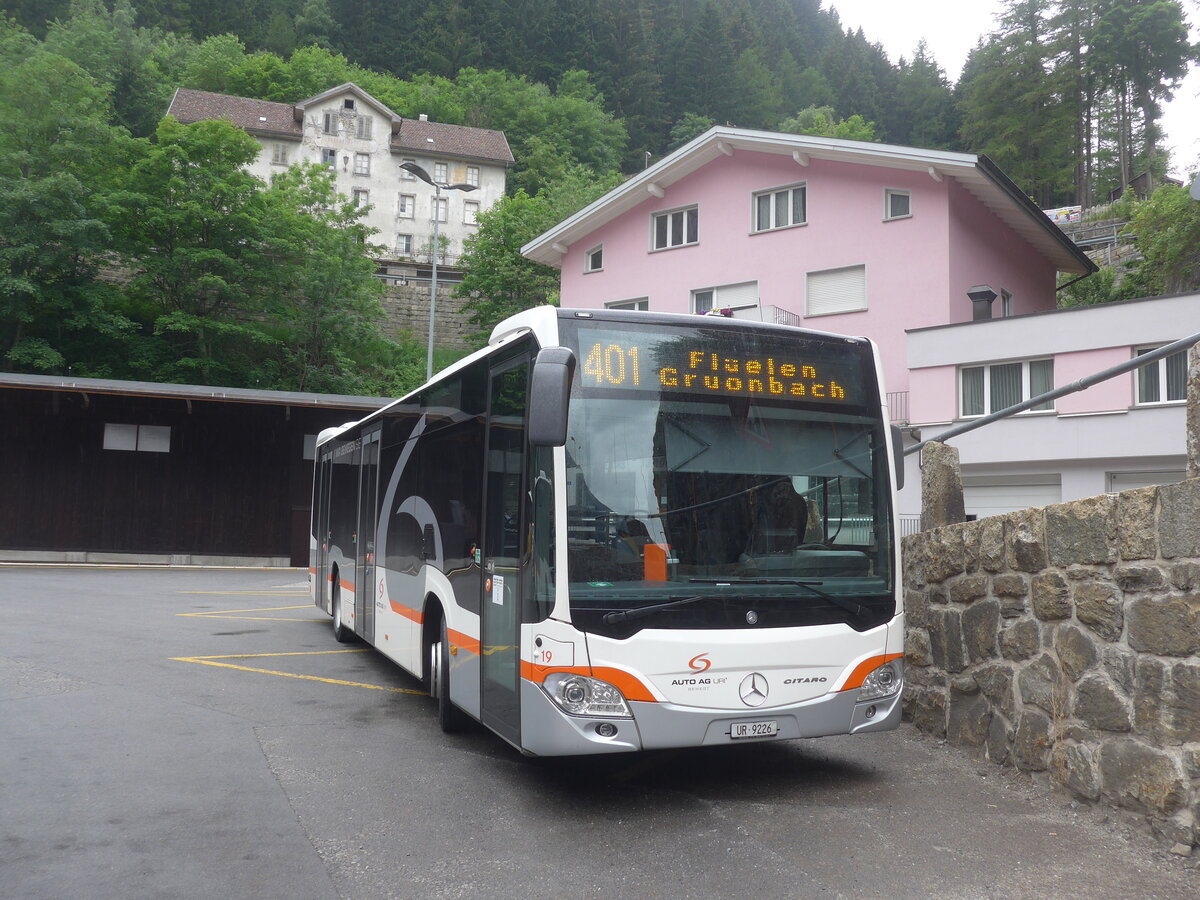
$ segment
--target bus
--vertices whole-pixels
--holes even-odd
[[[877,350],[870,340],[732,318],[545,306],[515,315],[496,327],[487,346],[449,367],[416,391],[361,419],[319,435],[315,470],[310,577],[314,604],[331,616],[336,641],[363,640],[424,683],[445,732],[477,720],[527,756],[598,754],[866,733],[896,728],[901,714],[904,623],[895,503],[902,463],[899,432],[889,425]]]

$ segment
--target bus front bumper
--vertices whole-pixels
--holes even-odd
[[[683,706],[664,702],[628,702],[634,718],[595,718],[570,716],[561,711],[538,685],[522,680],[522,751],[537,756],[596,754],[688,747],[740,744],[893,730],[901,723],[903,682],[893,696],[858,702],[858,690],[837,692],[792,705],[762,709],[722,710]],[[735,725],[773,723],[775,734],[767,737],[734,737]],[[602,723],[609,723],[617,730],[610,737],[603,734]]]

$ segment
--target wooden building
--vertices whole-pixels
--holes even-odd
[[[313,458],[316,435],[324,428],[357,419],[389,401],[377,398],[7,374],[0,374],[0,414],[4,437],[0,453],[7,482],[0,505],[0,560],[205,564],[308,565]]]

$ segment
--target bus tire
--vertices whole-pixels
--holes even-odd
[[[350,643],[353,638],[353,633],[345,625],[342,617],[341,592],[336,569],[334,573],[332,595],[333,633],[336,641],[340,643]]]
[[[464,729],[469,717],[450,700],[450,685],[449,644],[447,627],[444,620],[440,624],[440,640],[432,645],[430,674],[431,682],[431,692],[435,695],[438,705],[438,720],[441,730],[445,733],[455,733]]]

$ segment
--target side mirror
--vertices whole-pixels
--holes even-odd
[[[528,439],[531,446],[560,446],[565,445],[571,383],[577,360],[571,350],[561,347],[548,347],[540,350],[534,364],[529,394],[528,415]]]
[[[905,461],[903,435],[900,428],[895,425],[890,425],[891,431],[893,462],[895,471],[896,487],[897,491],[903,489],[905,478]]]

